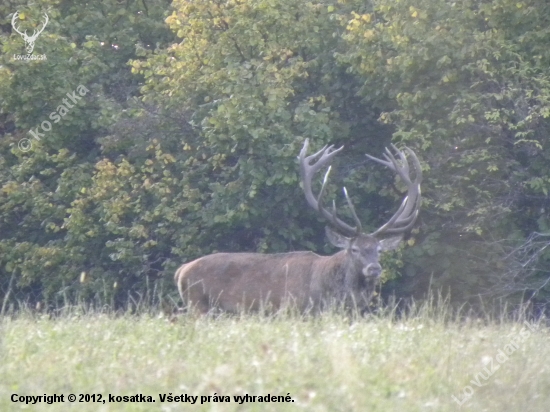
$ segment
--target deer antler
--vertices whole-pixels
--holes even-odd
[[[420,163],[416,155],[410,148],[406,147],[404,149],[411,158],[413,162],[415,171],[415,178],[412,182],[409,173],[410,168],[405,153],[392,144],[391,146],[395,151],[399,159],[398,161],[388,148],[386,148],[386,153],[382,154],[387,160],[382,160],[366,154],[368,158],[386,166],[398,174],[408,188],[408,192],[401,205],[389,221],[373,232],[369,235],[375,236],[383,234],[397,234],[402,233],[408,230],[413,226],[418,215],[421,199],[421,191],[420,186],[422,179],[422,172]]]
[[[418,214],[421,198],[420,186],[422,179],[422,173],[420,163],[414,152],[405,146],[404,151],[412,158],[415,171],[415,178],[412,182],[409,173],[410,169],[405,152],[399,150],[392,144],[398,159],[386,147],[385,160],[366,155],[370,159],[382,164],[397,173],[408,187],[408,192],[396,213],[384,225],[369,235],[374,236],[385,234],[396,234],[405,232],[413,226]],[[321,189],[317,197],[313,194],[311,184],[313,176],[316,172],[330,163],[335,155],[340,152],[343,148],[334,149],[334,145],[326,146],[316,153],[306,157],[310,140],[306,139],[303,147],[298,157],[300,165],[301,178],[304,192],[308,203],[339,230],[348,236],[357,236],[362,232],[362,227],[353,205],[344,186],[344,194],[356,226],[350,226],[336,216],[336,208],[333,200],[332,214],[323,207],[323,197],[331,168],[330,164],[323,180]]]
[[[331,169],[330,165],[325,175],[321,189],[317,198],[313,195],[311,184],[313,176],[316,172],[330,163],[333,157],[343,149],[343,146],[337,149],[332,145],[323,147],[321,150],[314,154],[306,157],[309,145],[309,139],[306,139],[303,147],[298,157],[300,164],[301,178],[306,199],[310,206],[321,213],[323,217],[333,224],[337,229],[346,234],[352,236],[356,236],[361,233],[362,227],[346,189],[344,187],[344,193],[349,207],[356,225],[355,227],[349,225],[337,217],[335,204],[333,201],[333,208],[332,213],[327,210],[323,207],[323,199],[322,199]],[[315,163],[311,164],[312,160]]]

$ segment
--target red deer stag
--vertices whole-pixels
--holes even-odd
[[[369,234],[363,234],[361,225],[345,187],[344,194],[356,226],[351,226],[337,217],[334,201],[332,211],[325,209],[322,199],[331,167],[327,170],[318,197],[312,193],[312,179],[315,173],[329,164],[334,156],[344,148],[334,149],[333,144],[306,158],[309,144],[307,138],[298,158],[300,163],[301,179],[306,199],[310,206],[321,214],[337,231],[326,228],[327,237],[332,244],[342,250],[331,256],[321,256],[309,251],[303,251],[275,254],[241,253],[218,253],[202,257],[181,266],[175,273],[175,280],[181,296],[188,307],[194,307],[204,314],[214,307],[229,312],[265,309],[276,310],[289,303],[294,304],[302,311],[312,309],[317,311],[328,303],[355,305],[361,309],[366,307],[382,270],[379,261],[379,252],[395,249],[402,239],[403,233],[412,227],[417,217],[421,199],[420,185],[422,178],[420,163],[414,152],[406,146],[402,152],[392,145],[396,155],[387,149],[383,160],[366,155],[370,159],[382,164],[395,172],[408,187],[408,192],[399,208],[389,220],[377,230]],[[416,177],[411,180],[406,153],[413,161]],[[381,240],[381,235],[394,235]]]

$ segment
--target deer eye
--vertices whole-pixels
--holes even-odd
[[[353,248],[351,249],[353,253],[359,253],[359,248],[355,247],[351,247]]]

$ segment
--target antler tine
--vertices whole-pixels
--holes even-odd
[[[406,184],[410,183],[409,172],[409,165],[405,154],[401,151],[394,145],[392,143],[392,147],[396,152],[403,166],[401,166],[395,157],[388,148],[385,149],[386,153],[383,154],[385,158],[389,160],[391,164],[390,169],[397,173],[402,179]]]
[[[394,167],[391,161],[385,161],[381,159],[375,157],[368,154],[365,154],[365,156],[372,160],[381,164],[393,170],[394,170]]]
[[[370,235],[391,234],[402,233],[408,230],[413,226],[418,214],[421,201],[421,194],[420,185],[422,178],[422,174],[420,162],[413,151],[407,147],[402,151],[392,144],[392,148],[396,151],[397,157],[387,148],[383,156],[387,159],[386,161],[367,155],[368,158],[384,165],[398,174],[403,181],[408,187],[408,193],[401,204],[399,208],[389,220],[389,221],[376,230]],[[410,167],[405,152],[412,158],[415,170],[415,178],[413,182],[410,177]]]
[[[317,152],[309,156],[308,155],[308,159],[315,160],[320,156],[328,149],[330,153],[330,151],[333,147],[333,145],[329,146],[325,145],[324,147]]]
[[[414,182],[411,181],[408,171],[408,162],[407,165],[407,172],[404,177],[400,172],[400,175],[405,182],[409,187],[408,195],[410,202],[409,200],[402,214],[403,218],[398,218],[395,225],[402,225],[404,224],[408,226],[408,216],[415,216],[410,220],[414,223],[420,204],[421,192],[420,185],[422,177],[421,167],[417,157],[412,150],[407,147],[405,149],[411,157],[415,165],[415,169],[416,174]],[[410,192],[412,187],[412,193]],[[415,197],[412,197],[413,193]]]
[[[331,172],[331,167],[333,166],[329,166],[326,172],[323,180],[321,189],[317,198],[317,202],[318,208],[322,208],[323,201],[323,197],[330,172]]]
[[[343,146],[337,149],[334,149],[334,145],[327,146],[325,145],[322,149],[315,153],[311,155],[306,157],[307,151],[309,147],[309,139],[306,139],[303,147],[298,157],[301,167],[301,171],[304,171],[306,166],[313,171],[312,175],[332,160],[333,157],[343,149]],[[311,161],[315,161],[314,165],[311,165]]]
[[[334,198],[332,201],[332,217],[333,221],[335,220],[337,216],[336,215],[337,211],[336,210],[336,206]]]
[[[405,150],[410,154],[414,164],[415,172],[415,181],[419,186],[422,180],[422,170],[420,162],[416,155],[410,148],[406,147],[405,146]]]
[[[398,209],[390,219],[383,225],[375,231],[371,233],[370,234],[370,235],[375,236],[382,233],[385,233],[391,228],[402,213],[404,209],[407,204],[408,198],[408,196],[406,196]]]
[[[381,159],[375,157],[365,153],[365,156],[372,160],[377,162],[389,168],[394,172],[399,173],[399,164],[395,157],[389,149],[385,147],[385,152],[387,152],[382,154],[387,160],[385,161]],[[395,150],[398,155],[404,166],[403,166],[407,175],[409,172],[409,167],[408,162],[404,153],[397,148],[394,144],[391,144],[392,148]],[[405,148],[406,150],[409,148]]]
[[[405,232],[412,228],[417,218],[419,211],[420,203],[421,199],[419,195],[415,204],[415,209],[413,213],[406,219],[400,221],[400,224],[405,224],[405,226],[403,227],[389,228],[384,231],[385,234],[397,234]]]
[[[317,195],[317,200],[318,210],[323,209],[323,197],[328,179],[332,166],[329,166],[323,180],[322,186],[318,196]],[[336,207],[334,199],[332,202],[332,211],[330,221],[335,227],[339,226],[338,220],[336,213]],[[357,233],[360,233],[361,224],[359,222],[358,227]],[[356,218],[355,212],[351,204],[352,212]],[[345,192],[346,196],[347,196],[347,192]],[[358,219],[355,221],[358,222]],[[345,187],[344,190],[345,191]]]
[[[349,225],[336,216],[336,209],[334,203],[332,213],[323,207],[323,197],[331,168],[330,165],[325,175],[321,189],[317,198],[313,193],[311,183],[314,174],[320,169],[326,166],[343,148],[334,149],[334,145],[326,146],[314,154],[306,157],[307,151],[309,147],[309,139],[306,139],[298,157],[300,165],[300,170],[303,189],[306,199],[310,206],[316,210],[340,231],[348,235],[356,235],[362,229],[359,223],[355,228]],[[352,213],[357,222],[359,221],[353,208]]]
[[[356,224],[356,232],[358,236],[362,231],[362,226],[360,221],[356,213],[355,209],[351,200],[348,195],[348,193],[346,187],[343,187],[344,194],[349,208],[352,214],[352,216]]]

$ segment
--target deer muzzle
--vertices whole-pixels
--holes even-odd
[[[363,275],[368,278],[379,278],[381,274],[382,270],[382,269],[379,263],[372,263],[368,265],[363,269]]]

